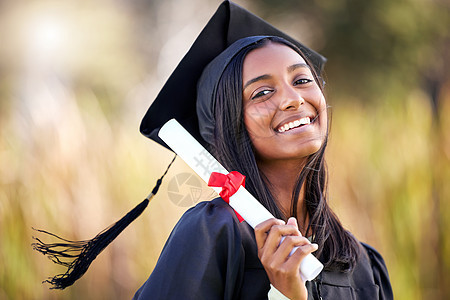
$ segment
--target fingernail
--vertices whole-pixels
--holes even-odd
[[[313,247],[314,251],[318,249],[318,244],[314,243],[312,243],[311,246]]]
[[[292,217],[291,216],[288,220],[287,224],[298,226],[297,223],[297,222],[296,218]]]

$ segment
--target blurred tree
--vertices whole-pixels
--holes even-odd
[[[450,36],[449,29],[449,4],[442,1],[408,0],[391,1],[387,0],[369,0],[365,1],[347,0],[327,1],[323,0],[309,1],[287,0],[283,1],[269,0],[255,1],[265,18],[278,24],[293,14],[299,20],[308,20],[307,25],[297,28],[298,34],[304,40],[304,36],[309,37],[313,48],[319,51],[329,59],[326,71],[328,77],[333,78],[333,92],[342,100],[361,99],[365,102],[372,101],[383,101],[382,96],[394,92],[400,96],[419,83],[423,85],[426,73],[440,77],[444,76],[442,66],[447,47],[446,42]],[[310,37],[310,31],[320,35]],[[398,101],[405,100],[399,96]]]

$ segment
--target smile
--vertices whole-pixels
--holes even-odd
[[[305,117],[297,120],[291,121],[287,123],[280,126],[277,130],[280,133],[282,133],[294,128],[301,127],[299,126],[307,125],[311,123],[311,121],[310,117]]]

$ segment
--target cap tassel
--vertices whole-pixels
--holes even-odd
[[[161,184],[163,179],[176,157],[175,156],[162,176],[158,179],[156,184],[149,196],[128,213],[121,219],[114,224],[102,231],[91,240],[77,241],[68,240],[46,231],[32,228],[39,232],[55,237],[64,242],[56,243],[44,243],[39,238],[33,237],[37,242],[32,244],[33,249],[38,251],[45,255],[55,263],[67,267],[67,271],[63,274],[59,274],[44,281],[52,285],[51,289],[64,289],[71,285],[85,274],[93,260],[133,221],[144,211],[150,201],[157,192]]]

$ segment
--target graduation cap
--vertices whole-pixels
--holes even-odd
[[[260,39],[264,36],[276,36],[286,39],[300,49],[311,63],[319,76],[326,61],[324,57],[303,45],[258,17],[232,2],[224,1],[219,7],[176,68],[163,87],[143,118],[140,128],[142,134],[164,146],[169,148],[158,136],[159,129],[170,119],[175,118],[198,140],[204,145],[208,144],[200,133],[196,108],[197,90],[197,84],[205,68],[217,57],[237,41],[243,38],[253,37],[252,41]],[[47,244],[36,238],[33,248],[47,256],[56,263],[67,267],[66,273],[57,275],[47,280],[56,289],[63,289],[71,285],[85,273],[95,257],[115,239],[125,228],[141,214],[157,191],[173,160],[155,186],[149,196],[120,220],[100,233],[91,240],[81,241],[73,241],[61,238],[51,233],[42,230],[38,231],[58,238],[62,242]],[[247,40],[244,44],[251,41]]]
[[[327,59],[305,46],[260,18],[234,3],[229,1],[225,1],[221,4],[169,78],[149,108],[140,125],[140,130],[142,134],[164,146],[169,148],[158,136],[159,129],[170,119],[175,118],[184,127],[201,143],[205,146],[206,144],[200,133],[196,108],[197,88],[197,83],[207,65],[222,52],[239,39],[252,36],[276,36],[284,38],[299,48],[313,66],[319,76]]]

